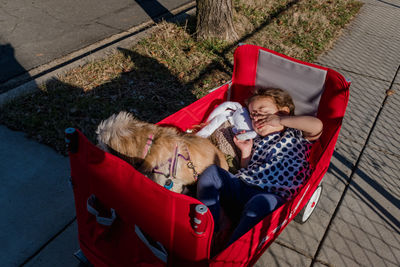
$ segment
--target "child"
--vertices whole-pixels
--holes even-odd
[[[310,168],[308,162],[309,151],[313,140],[318,139],[322,132],[323,124],[318,118],[310,116],[294,116],[294,105],[290,95],[281,89],[267,88],[257,88],[254,94],[246,101],[252,121],[252,126],[259,136],[254,139],[244,140],[234,139],[235,145],[241,150],[241,168],[238,173],[234,175],[216,166],[211,166],[204,171],[198,180],[197,193],[198,199],[208,206],[214,218],[216,233],[219,229],[218,222],[220,218],[220,203],[228,214],[240,215],[239,221],[228,243],[228,246],[248,231],[266,216],[285,202],[290,200],[310,175]]]

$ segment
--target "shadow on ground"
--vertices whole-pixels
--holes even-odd
[[[163,64],[153,58],[128,49],[119,49],[125,57],[132,61],[135,67],[132,71],[123,73],[118,77],[86,92],[81,88],[65,83],[57,79],[50,80],[44,85],[46,89],[27,96],[22,97],[6,105],[0,115],[0,122],[6,124],[9,128],[26,132],[31,137],[42,143],[50,145],[59,152],[65,154],[64,129],[70,127],[75,127],[81,130],[91,141],[95,142],[95,129],[100,122],[114,113],[124,110],[132,113],[141,120],[155,123],[198,99],[193,93],[198,85],[207,77],[213,76],[217,72],[222,73],[221,81],[230,79],[233,67],[232,58],[233,51],[239,43],[243,42],[265,27],[275,18],[299,1],[295,0],[274,12],[260,26],[237,42],[216,53],[218,58],[214,60],[195,77],[189,81],[184,82],[181,78],[174,74]],[[137,1],[152,17],[156,18],[160,12],[152,11],[148,8],[155,5],[165,11],[156,0],[150,3]],[[194,28],[194,17],[188,19],[190,25],[186,28],[191,32]],[[169,12],[164,12],[163,18],[170,16]],[[222,82],[216,86],[222,85]]]
[[[15,56],[15,52],[12,44],[6,43],[2,45],[0,40],[0,94],[6,92],[22,82],[27,81],[31,79],[29,75],[25,69],[18,61]],[[19,83],[6,83],[10,80],[24,74],[24,76]]]
[[[135,0],[136,3],[139,4],[142,9],[151,17],[154,22],[159,22],[164,19],[173,17],[172,13],[158,1],[156,0]]]

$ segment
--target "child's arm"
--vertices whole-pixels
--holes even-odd
[[[240,149],[241,153],[241,157],[240,166],[242,168],[246,168],[251,158],[252,149],[253,141],[252,139],[246,140],[242,140],[238,139],[235,135],[234,140],[234,142],[236,146]]]
[[[315,117],[311,116],[289,116],[269,115],[264,119],[264,123],[269,124],[273,126],[277,126],[280,125],[291,128],[294,128],[302,131],[304,136],[307,140],[312,141],[318,139],[322,133],[323,125],[322,121]]]
[[[304,136],[307,140],[312,141],[318,139],[322,133],[323,128],[323,124],[322,121],[315,117],[311,116],[282,116],[284,117],[280,117],[280,122],[283,126],[297,129],[302,131]]]

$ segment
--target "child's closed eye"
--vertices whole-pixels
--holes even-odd
[[[250,114],[250,118],[253,118],[251,119],[258,117],[264,117],[272,114],[268,112],[253,112],[251,113]]]

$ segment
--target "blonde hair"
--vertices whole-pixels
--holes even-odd
[[[281,89],[277,88],[276,88],[255,87],[253,94],[253,95],[248,98],[245,102],[247,106],[252,102],[257,99],[267,97],[271,98],[274,102],[278,109],[283,109],[281,108],[288,107],[289,109],[289,115],[294,115],[295,107],[291,96],[285,91]]]

